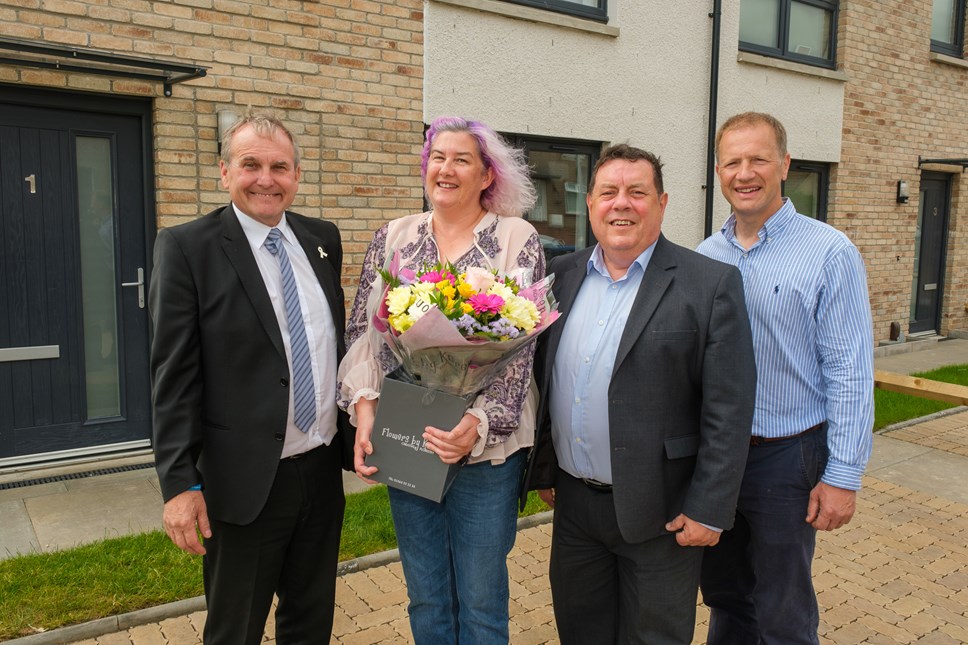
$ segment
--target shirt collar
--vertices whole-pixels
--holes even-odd
[[[617,280],[612,279],[604,261],[603,251],[600,244],[596,244],[594,249],[586,264],[586,276],[593,270],[612,281],[616,282],[627,279],[634,270],[636,266],[644,273],[653,254],[658,239],[653,243],[638,256],[633,261],[625,275]]]
[[[287,218],[284,213],[279,223],[274,227],[267,226],[244,213],[233,202],[233,208],[237,218],[250,244],[254,248],[258,248],[263,246],[267,238],[271,228],[276,228],[281,232],[282,236],[291,246],[295,246],[297,243],[295,236],[288,224]]]
[[[788,197],[784,197],[781,207],[772,215],[766,220],[758,234],[760,241],[778,235],[791,221],[798,214],[792,202]],[[721,233],[728,241],[732,242],[735,238],[735,234],[736,218],[735,213],[731,213],[721,229]]]

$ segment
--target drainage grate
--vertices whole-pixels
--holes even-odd
[[[81,479],[95,476],[153,468],[155,463],[149,462],[146,463],[99,469],[90,471],[65,474],[61,475],[31,479],[29,480],[0,483],[0,490],[28,487],[34,485],[58,482],[68,480]]]

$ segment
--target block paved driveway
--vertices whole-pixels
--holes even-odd
[[[954,501],[936,492],[917,491],[919,478],[928,476],[915,474],[908,485],[897,484],[890,468],[874,469],[865,479],[854,520],[841,531],[819,534],[814,576],[821,608],[820,639],[827,644],[896,643],[953,644],[968,643],[968,506],[963,489],[953,490]],[[357,645],[411,643],[406,615],[406,594],[399,562],[345,575],[338,580],[334,643]],[[552,525],[544,524],[520,531],[509,561],[511,581],[511,644],[518,645],[557,643],[547,573]],[[910,448],[954,459],[968,456],[968,411],[890,433],[891,439]],[[189,645],[199,643],[204,611],[83,641],[83,645]],[[699,604],[695,642],[704,643],[709,613]],[[265,642],[274,643],[270,622]]]

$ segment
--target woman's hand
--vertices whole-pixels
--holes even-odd
[[[377,404],[376,400],[361,398],[356,402],[357,427],[354,446],[354,466],[356,474],[360,479],[369,484],[377,483],[369,479],[379,468],[365,465],[365,457],[373,453],[373,447],[370,439],[375,418]]]
[[[445,463],[452,464],[458,462],[470,453],[479,438],[478,428],[479,422],[478,418],[472,414],[466,413],[458,424],[451,431],[444,431],[430,426],[426,427],[423,436],[427,448],[436,454]]]

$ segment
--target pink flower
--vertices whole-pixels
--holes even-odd
[[[496,279],[495,274],[491,271],[478,267],[472,267],[466,270],[464,281],[468,284],[478,293],[484,293],[495,283]]]
[[[456,280],[452,274],[445,270],[441,270],[437,271],[430,271],[420,276],[420,282],[427,282],[436,283],[446,279],[452,283]]]
[[[482,294],[478,294],[469,298],[467,302],[471,305],[477,314],[488,313],[498,313],[505,304],[504,299],[497,295]]]

